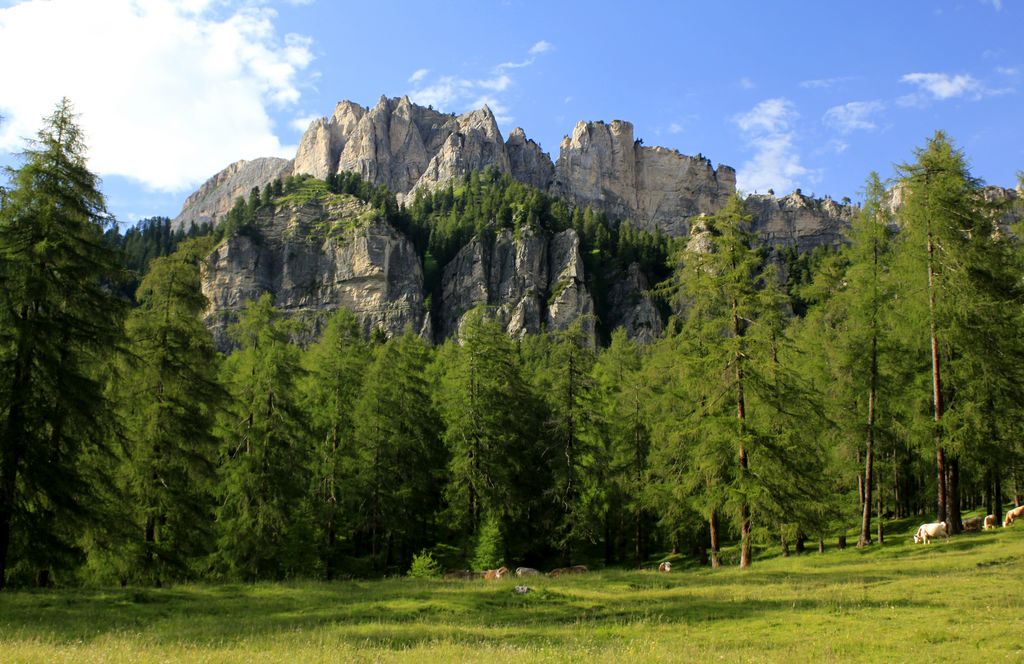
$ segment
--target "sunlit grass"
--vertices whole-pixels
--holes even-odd
[[[1024,637],[1019,628],[1024,599],[1024,527],[963,535],[950,541],[914,547],[905,532],[891,535],[886,546],[757,560],[753,569],[692,570],[665,576],[654,572],[608,571],[573,577],[527,579],[532,592],[517,596],[511,589],[523,580],[453,582],[401,579],[328,583],[184,586],[158,590],[143,588],[6,592],[0,595],[0,661],[76,662],[456,661],[492,662],[757,661],[1020,661],[1024,656]]]

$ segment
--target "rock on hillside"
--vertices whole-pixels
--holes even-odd
[[[717,212],[735,192],[735,170],[721,164],[716,171],[707,159],[687,156],[661,147],[645,147],[634,138],[633,126],[630,122],[614,121],[609,124],[602,122],[579,122],[571,135],[562,140],[551,192],[574,203],[594,207],[617,219],[631,219],[638,227],[653,231],[657,229],[675,237],[688,234],[688,220],[694,216]]]
[[[593,300],[584,282],[583,264],[577,233],[570,229],[548,238],[532,231],[523,231],[517,239],[510,230],[501,231],[491,243],[477,239],[467,244],[445,268],[443,273],[439,328],[442,338],[457,334],[462,318],[471,309],[480,304],[492,306],[496,317],[510,334],[516,336],[538,332],[543,328],[554,330],[564,329],[581,316],[591,316],[594,312]],[[585,327],[592,337],[595,327],[589,318]]]
[[[268,157],[249,160],[240,160],[230,165],[209,179],[185,200],[181,211],[172,221],[172,229],[187,229],[196,224],[215,223],[230,210],[238,196],[247,197],[253,187],[261,187],[277,178],[283,178],[290,174],[292,162],[284,159]]]
[[[259,211],[254,232],[238,234],[222,242],[207,261],[202,288],[210,302],[206,318],[220,351],[231,347],[226,330],[247,302],[268,291],[274,295],[276,306],[306,324],[310,334],[317,337],[323,321],[339,307],[347,307],[357,315],[366,331],[379,328],[389,335],[399,334],[408,326],[424,335],[431,334],[423,312],[423,277],[419,259],[411,242],[366,205],[348,196],[331,196],[331,200],[281,205]]]

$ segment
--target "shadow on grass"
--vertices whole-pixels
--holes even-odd
[[[0,639],[36,639],[55,643],[88,642],[111,635],[132,634],[156,644],[228,645],[254,639],[322,630],[357,647],[372,647],[400,650],[437,642],[536,646],[539,640],[556,647],[580,636],[576,627],[587,627],[588,638],[611,641],[623,637],[622,629],[638,623],[695,624],[789,615],[806,612],[824,613],[892,608],[893,602],[839,601],[834,598],[778,599],[768,598],[738,601],[731,598],[710,599],[686,593],[684,587],[644,588],[637,592],[607,590],[607,582],[594,589],[591,584],[575,584],[564,587],[540,587],[525,596],[514,595],[511,585],[449,587],[453,584],[421,582],[410,584],[397,582],[376,584],[328,584],[297,586],[240,587],[104,592],[70,591],[3,595],[0,602]],[[931,604],[905,602],[908,608],[926,608]],[[747,582],[759,583],[752,575]]]

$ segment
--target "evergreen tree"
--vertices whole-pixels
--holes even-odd
[[[250,303],[229,333],[240,346],[224,363],[221,380],[231,395],[232,407],[220,416],[220,434],[223,442],[221,466],[221,503],[217,511],[219,557],[230,576],[250,580],[284,578],[308,572],[311,536],[307,501],[309,450],[305,444],[306,434],[297,401],[296,382],[301,372],[298,348],[289,342],[290,327],[273,304],[270,293]]]
[[[633,561],[639,566],[644,556],[644,530],[647,519],[643,492],[648,480],[648,461],[650,438],[646,404],[648,392],[642,368],[641,350],[637,343],[627,337],[624,329],[618,328],[612,334],[610,347],[598,355],[594,370],[598,400],[601,446],[599,457],[602,463],[596,468],[595,484],[602,489],[604,496],[604,536],[606,551],[606,563],[612,563],[612,548],[615,538],[616,523],[625,522],[631,525]]]
[[[112,225],[96,176],[87,169],[85,144],[69,101],[64,98],[47,119],[37,138],[22,154],[22,167],[7,170],[11,183],[0,212],[0,366],[0,570],[0,589],[5,584],[11,561],[43,571],[59,563],[59,558],[76,552],[75,541],[95,505],[103,457],[112,434],[111,405],[103,393],[102,372],[120,338],[124,303],[113,295],[111,287],[124,273],[116,253],[104,239],[104,230]]]
[[[408,329],[405,334],[378,347],[373,362],[367,367],[361,392],[354,409],[356,450],[353,484],[360,501],[355,513],[357,534],[368,541],[371,559],[375,569],[407,565],[414,554],[433,540],[433,517],[439,506],[443,478],[441,470],[445,465],[444,451],[439,439],[440,427],[425,378],[431,350]]]
[[[549,446],[553,479],[552,498],[558,507],[560,518],[553,537],[553,543],[561,552],[564,563],[569,564],[585,542],[595,541],[599,522],[599,495],[588,471],[595,463],[597,429],[596,394],[592,373],[596,357],[591,338],[585,330],[582,319],[577,319],[566,329],[552,334],[543,362],[542,391],[546,398],[548,418],[544,426],[544,434]]]
[[[327,580],[334,578],[339,564],[339,539],[345,532],[346,508],[356,503],[350,483],[355,455],[355,433],[354,406],[359,397],[364,373],[371,356],[369,346],[364,340],[359,321],[351,311],[341,308],[330,318],[318,343],[310,347],[302,358],[306,373],[302,393],[307,421],[315,442],[312,461],[314,509],[320,560]]]
[[[518,523],[537,502],[537,493],[529,491],[538,484],[537,466],[533,465],[538,427],[536,400],[522,374],[514,343],[482,306],[467,313],[460,326],[459,343],[439,357],[446,363],[437,394],[438,407],[444,424],[444,439],[449,453],[448,482],[445,494],[449,512],[458,532],[468,535],[476,535],[484,523],[493,523],[498,538],[521,532],[525,524]],[[501,555],[505,557],[513,543],[506,539]]]
[[[136,295],[139,306],[131,312],[126,327],[130,354],[121,375],[120,408],[126,428],[127,452],[121,477],[128,482],[125,491],[138,535],[139,555],[134,576],[159,586],[164,578],[183,571],[188,561],[208,551],[211,532],[207,526],[211,510],[216,444],[213,434],[213,417],[223,394],[217,382],[217,358],[210,333],[200,318],[208,304],[200,286],[200,261],[209,253],[210,241],[192,240],[185,243],[171,256],[154,260]]]
[[[916,152],[917,161],[899,167],[904,202],[898,216],[903,230],[898,243],[901,259],[901,281],[910,319],[930,342],[931,434],[934,444],[938,515],[955,533],[960,531],[960,461],[976,454],[980,443],[1006,429],[1007,405],[1020,402],[1023,382],[1018,364],[1005,358],[1018,357],[1021,350],[1018,334],[1022,296],[1019,269],[1007,239],[996,224],[996,212],[985,198],[981,181],[971,175],[964,156],[941,131]]]

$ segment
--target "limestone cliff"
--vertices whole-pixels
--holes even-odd
[[[420,187],[430,189],[491,165],[506,173],[510,172],[509,159],[493,113],[486,107],[458,116],[443,113],[411,103],[407,97],[392,99],[382,97],[373,108],[365,108],[349,101],[339,102],[332,117],[315,120],[303,136],[296,156],[294,173],[307,173],[324,179],[330,173],[345,171],[356,172],[373,184],[383,184],[402,197]]]
[[[555,177],[551,190],[553,194],[577,204],[590,206],[605,212],[612,218],[632,220],[637,227],[652,231],[658,229],[672,236],[685,236],[688,232],[688,220],[700,214],[711,214],[722,208],[735,191],[735,170],[721,164],[716,171],[707,159],[687,156],[661,147],[644,147],[634,136],[632,123],[615,120],[609,124],[602,122],[579,122],[571,135],[563,139],[555,169]]]
[[[523,231],[518,239],[508,230],[498,233],[492,242],[475,239],[465,246],[445,268],[443,273],[439,328],[442,338],[456,334],[463,316],[474,307],[481,304],[493,307],[494,315],[512,336],[539,332],[543,328],[554,330],[563,329],[581,316],[591,316],[594,312],[594,303],[585,283],[578,236],[571,229],[547,238],[533,231]],[[594,333],[593,321],[588,319],[585,324],[590,335]]]
[[[247,302],[268,291],[274,295],[276,306],[306,324],[304,340],[317,336],[323,320],[339,307],[347,307],[357,315],[365,330],[379,329],[390,335],[401,333],[407,327],[429,336],[423,309],[423,277],[419,260],[412,243],[364,204],[348,196],[333,196],[329,202],[313,201],[261,209],[253,229],[223,241],[211,255],[204,270],[203,291],[210,303],[206,318],[220,350],[231,347],[225,329]]]
[[[194,225],[209,223],[214,224],[231,209],[237,196],[247,197],[253,187],[261,187],[277,178],[283,178],[290,174],[292,164],[290,160],[275,158],[260,158],[249,161],[241,160],[230,165],[209,179],[195,192],[186,198],[181,211],[172,221],[172,229],[187,229]]]
[[[808,251],[820,245],[840,246],[844,241],[844,233],[849,227],[857,208],[847,203],[840,204],[827,197],[820,199],[804,196],[799,189],[787,196],[778,198],[771,194],[753,194],[746,198],[747,211],[754,217],[753,230],[766,245],[796,246],[800,251]]]

